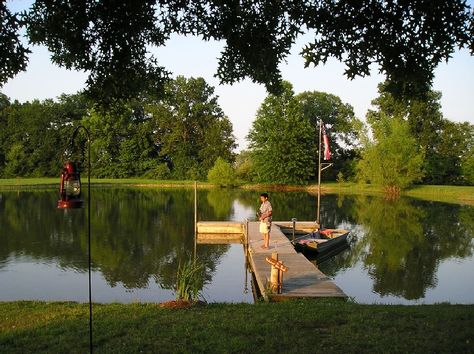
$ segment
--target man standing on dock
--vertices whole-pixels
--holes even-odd
[[[263,249],[268,249],[270,240],[270,234],[272,218],[272,208],[271,204],[268,199],[269,197],[267,193],[261,193],[260,196],[261,205],[258,213],[260,222],[260,231],[263,235],[264,241]]]

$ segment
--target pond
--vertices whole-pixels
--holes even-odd
[[[322,197],[321,218],[326,225],[350,229],[354,239],[349,248],[326,260],[312,260],[315,264],[352,298],[358,303],[385,303],[418,304],[444,302],[474,304],[474,207],[408,199],[392,201],[378,197],[360,196],[326,195]],[[94,302],[158,302],[174,299],[173,288],[178,264],[193,256],[194,244],[193,221],[194,190],[189,189],[93,188],[91,201],[92,297]],[[0,301],[23,300],[58,300],[87,301],[87,210],[56,210],[57,194],[54,190],[0,191]],[[202,291],[205,300],[213,302],[253,302],[252,281],[247,269],[242,245],[197,245],[197,255],[206,265],[205,285]],[[258,193],[249,190],[199,190],[199,220],[240,220],[253,217],[258,206]],[[316,196],[301,192],[274,192],[270,195],[274,210],[274,220],[315,220]]]

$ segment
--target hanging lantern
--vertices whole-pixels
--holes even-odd
[[[58,200],[57,207],[63,209],[78,208],[82,208],[84,204],[84,200],[80,199],[81,195],[81,185],[79,168],[79,164],[71,161],[66,161],[61,173],[60,200]]]

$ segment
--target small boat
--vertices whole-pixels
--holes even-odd
[[[331,251],[347,243],[347,238],[349,234],[349,231],[342,229],[322,229],[308,234],[300,237],[296,240],[294,242],[295,249],[303,253],[313,254],[317,253],[319,254]]]

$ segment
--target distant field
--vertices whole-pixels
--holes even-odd
[[[91,178],[91,184],[96,185],[120,185],[143,186],[159,186],[163,187],[168,186],[194,186],[194,181],[159,180],[135,178],[125,179],[103,179]],[[59,186],[60,178],[24,178],[0,179],[0,187],[18,187],[51,186]],[[82,176],[81,180],[83,184],[87,183],[87,177]],[[206,182],[199,182],[200,185],[210,185]]]
[[[451,186],[422,185],[415,186],[402,192],[402,195],[427,200],[466,204],[474,205],[474,186]],[[92,178],[91,183],[96,186],[119,185],[141,187],[159,187],[163,188],[182,187],[192,187],[195,181],[158,180],[137,178],[123,179],[100,179]],[[383,195],[382,189],[378,186],[345,182],[340,184],[335,182],[321,184],[323,193],[359,194],[370,195]],[[55,178],[24,178],[0,179],[0,188],[8,189],[45,187],[52,188],[59,185],[59,177]],[[313,194],[317,193],[317,185],[299,186],[271,184],[243,184],[239,188],[255,190],[296,191],[307,191]],[[198,182],[200,188],[211,188],[216,187],[207,182]],[[81,182],[86,183],[87,179],[83,177]]]

